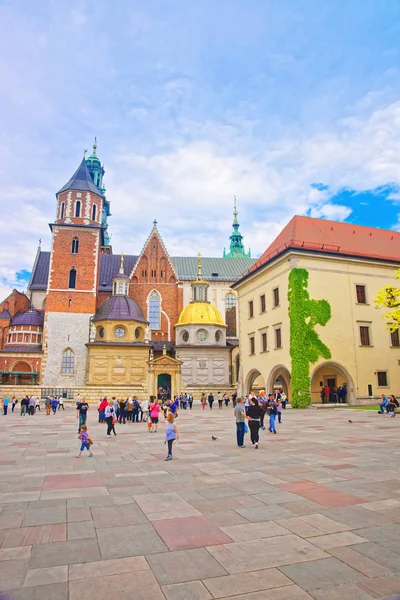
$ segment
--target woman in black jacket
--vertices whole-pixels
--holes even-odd
[[[257,398],[251,398],[251,403],[248,409],[248,420],[250,431],[251,441],[255,449],[258,449],[259,435],[259,431],[261,419],[263,413],[263,409],[259,405]]]

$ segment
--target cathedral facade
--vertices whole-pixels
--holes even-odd
[[[52,247],[48,252],[39,246],[26,295],[15,291],[0,306],[0,372],[2,385],[40,385],[43,394],[50,390],[70,396],[78,391],[93,392],[97,397],[101,390],[118,387],[123,391],[147,395],[161,386],[170,388],[174,392],[233,387],[237,384],[239,370],[237,296],[230,286],[255,263],[245,251],[240,233],[235,200],[233,230],[230,239],[230,250],[220,258],[170,257],[155,221],[138,255],[113,255],[108,230],[110,207],[103,184],[104,168],[97,156],[96,143],[91,156],[83,158],[77,170],[56,195],[55,218],[50,224],[52,235]]]

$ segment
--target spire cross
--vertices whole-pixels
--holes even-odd
[[[122,251],[120,258],[120,267],[119,272],[120,274],[124,274],[124,259],[125,255]]]
[[[200,252],[197,254],[198,260],[197,259],[198,275],[198,279],[201,279],[202,275],[202,269],[201,260],[201,256],[202,256]]]
[[[95,155],[96,157],[97,141],[97,137],[94,138],[93,151],[93,155]]]
[[[158,220],[154,219],[153,224],[154,227],[158,226],[157,225],[157,221]]]

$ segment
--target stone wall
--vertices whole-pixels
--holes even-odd
[[[89,341],[90,319],[92,315],[81,313],[76,314],[72,313],[54,313],[46,313],[44,328],[44,347],[43,370],[42,385],[46,387],[51,387],[72,388],[84,386],[86,382],[86,375],[88,351],[85,344]],[[65,374],[61,372],[62,360],[62,353],[69,348],[74,352],[75,360],[75,369],[73,374]]]
[[[198,347],[186,348],[183,347],[179,348],[179,359],[183,361],[182,368],[182,379],[187,389],[191,386],[200,387],[204,386],[207,388],[210,386],[215,387],[219,386],[223,387],[225,386],[230,387],[229,378],[229,348],[212,347],[204,348],[197,346]]]

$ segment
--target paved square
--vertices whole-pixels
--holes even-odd
[[[261,431],[260,448],[237,449],[232,409],[203,411],[196,405],[192,411],[181,411],[178,419],[181,441],[174,444],[174,461],[164,463],[165,449],[162,425],[157,435],[149,435],[145,423],[117,425],[117,438],[106,438],[104,425],[96,423],[96,410],[89,412],[89,432],[94,441],[94,457],[77,457],[76,419],[72,406],[54,416],[10,414],[2,418],[0,474],[0,588],[16,599],[67,600],[118,599],[124,596],[150,600],[303,600],[361,600],[382,599],[400,592],[400,418],[392,419],[369,412],[324,409],[300,411],[286,410],[276,436]]]

